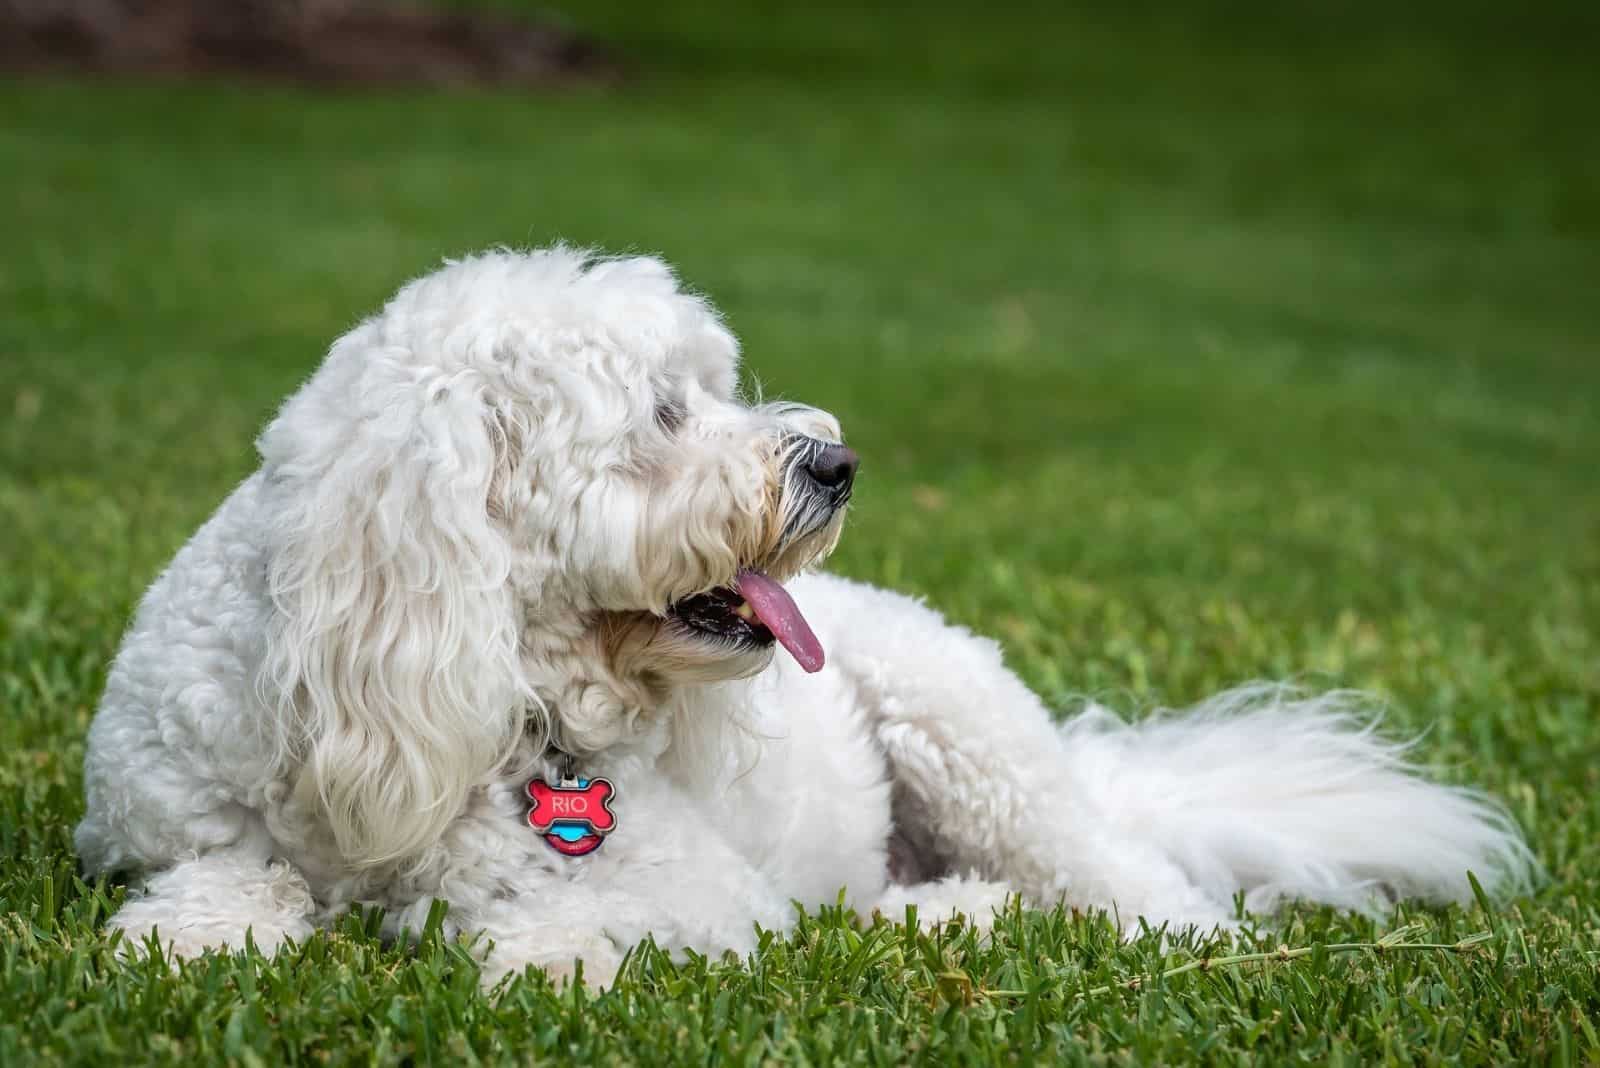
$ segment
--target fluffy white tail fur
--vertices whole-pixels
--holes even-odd
[[[1529,886],[1537,865],[1511,817],[1478,792],[1428,782],[1406,758],[1406,747],[1377,734],[1377,710],[1369,697],[1344,691],[1308,696],[1283,686],[1257,685],[1228,691],[1182,713],[1165,712],[1132,726],[1093,704],[1065,726],[1070,773],[1090,809],[1116,834],[1160,850],[1212,897],[1225,902],[1242,887],[1250,910],[1267,910],[1283,898],[1299,898],[1369,912],[1399,898],[1416,897],[1435,902],[1470,900],[1469,870],[1490,893],[1515,893]]]

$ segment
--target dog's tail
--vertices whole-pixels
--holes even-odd
[[[1086,804],[1113,835],[1157,849],[1217,900],[1226,901],[1242,887],[1247,909],[1265,909],[1288,897],[1368,911],[1397,898],[1415,897],[1437,902],[1470,900],[1469,870],[1490,895],[1512,893],[1529,887],[1538,867],[1510,814],[1479,793],[1426,781],[1406,759],[1406,746],[1380,737],[1372,701],[1347,691],[1308,696],[1284,686],[1256,685],[1225,692],[1184,713],[1163,713],[1132,726],[1094,705],[1064,726],[1071,775]]]

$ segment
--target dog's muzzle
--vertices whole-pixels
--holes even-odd
[[[846,445],[810,438],[797,438],[789,447],[788,481],[791,493],[797,498],[798,507],[791,507],[785,540],[801,536],[823,525],[849,502],[859,462],[859,456]]]
[[[732,583],[684,598],[668,606],[668,614],[684,629],[704,639],[737,649],[760,648],[778,641],[807,672],[819,671],[826,660],[821,644],[790,594],[757,563],[742,566]],[[849,501],[859,460],[855,452],[842,444],[796,435],[783,442],[784,506],[785,515],[780,554],[800,540],[827,530]]]

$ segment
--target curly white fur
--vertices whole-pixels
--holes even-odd
[[[1255,908],[1291,895],[1359,909],[1397,895],[1463,899],[1470,869],[1493,891],[1524,886],[1533,863],[1512,822],[1479,795],[1427,783],[1369,728],[1355,697],[1255,688],[1224,695],[1191,712],[1128,726],[1093,707],[1062,727],[1002,663],[999,650],[903,596],[801,570],[833,547],[848,493],[823,494],[796,471],[840,431],[831,415],[797,405],[746,406],[735,394],[737,344],[710,307],[653,258],[605,260],[562,248],[466,258],[411,284],[341,341],[260,438],[262,462],[149,589],[110,675],[85,762],[88,808],[76,840],[88,871],[129,871],[141,886],[111,922],[138,942],[153,934],[180,952],[299,939],[356,900],[386,905],[391,930],[418,929],[434,899],[448,900],[454,929],[486,934],[488,979],[531,964],[565,972],[577,957],[603,982],[638,938],[707,951],[751,949],[753,925],[785,926],[792,907],[846,895],[857,907],[987,916],[1007,895],[1116,909],[1125,923],[1227,924],[1236,890]],[[749,566],[785,581],[828,651],[828,666],[810,675],[768,645],[721,641],[679,623],[671,606],[732,582]],[[595,854],[561,857],[525,825],[524,782],[557,773],[554,744],[617,785],[619,828]]]

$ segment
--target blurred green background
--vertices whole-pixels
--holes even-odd
[[[552,5],[627,64],[621,85],[546,91],[371,89],[37,77],[0,82],[0,778],[0,913],[37,910],[40,874],[69,863],[82,735],[125,619],[141,589],[254,462],[252,437],[338,334],[439,258],[491,245],[555,241],[663,254],[726,311],[761,389],[833,409],[865,461],[837,570],[925,595],[960,621],[1001,637],[1013,664],[1058,707],[1087,692],[1130,711],[1259,676],[1368,687],[1394,700],[1394,724],[1429,729],[1419,753],[1453,779],[1485,784],[1523,819],[1554,878],[1525,911],[1524,937],[1570,952],[1568,972],[1515,974],[1549,996],[1516,1042],[1469,1049],[1547,1053],[1595,1007],[1593,890],[1600,866],[1596,715],[1600,710],[1600,138],[1595,5],[1169,3],[1122,5]],[[57,893],[47,939],[93,919]],[[1466,992],[1461,1027],[1516,1028],[1472,1000]],[[1270,1030],[1271,1050],[1306,1053],[1305,1036]]]

